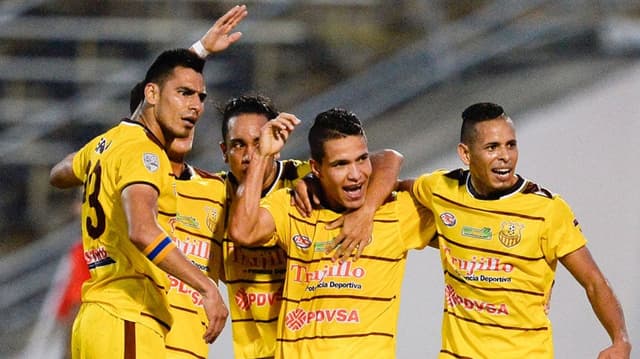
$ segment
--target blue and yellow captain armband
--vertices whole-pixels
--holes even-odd
[[[176,247],[171,238],[164,233],[161,233],[155,238],[153,242],[148,245],[144,248],[143,252],[149,260],[156,264],[160,263],[168,254],[172,249]]]

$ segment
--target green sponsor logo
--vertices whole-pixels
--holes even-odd
[[[480,228],[476,228],[468,226],[463,226],[462,231],[462,235],[465,236],[478,239],[489,240],[492,238],[492,232],[491,228],[487,227]]]

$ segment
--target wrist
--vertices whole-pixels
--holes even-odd
[[[204,46],[201,40],[197,40],[191,47],[191,48],[200,58],[204,59],[209,55],[211,54]]]

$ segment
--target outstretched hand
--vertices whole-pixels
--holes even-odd
[[[201,39],[202,44],[209,53],[218,52],[225,50],[242,36],[241,32],[230,33],[236,26],[240,22],[248,15],[246,5],[236,5],[216,21],[213,25]]]
[[[368,211],[368,209],[364,206],[358,209],[345,214],[335,221],[325,226],[329,230],[342,227],[341,232],[330,243],[326,249],[326,253],[329,253],[335,249],[332,259],[334,261],[338,260],[342,262],[347,260],[350,256],[354,255],[354,262],[359,259],[365,247],[371,242],[373,226],[373,212]]]
[[[295,115],[282,112],[274,119],[269,121],[262,127],[261,132],[258,150],[261,155],[266,156],[276,156],[283,148],[289,136],[300,122],[300,121]]]

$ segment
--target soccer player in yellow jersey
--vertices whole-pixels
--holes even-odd
[[[177,201],[175,214],[158,213],[159,221],[167,226],[167,230],[177,246],[193,264],[217,283],[222,257],[219,247],[213,246],[214,231],[224,231],[225,184],[223,178],[192,166],[185,162],[185,158],[192,148],[194,131],[188,137],[177,139],[171,142],[166,150],[176,179],[175,185]],[[199,293],[177,278],[170,276],[170,288],[167,294],[170,313],[173,319],[173,324],[166,337],[167,358],[209,358],[209,346],[201,338],[206,328],[207,320]],[[247,15],[245,6],[235,6],[219,19],[199,41],[190,48],[203,58],[209,53],[223,51],[240,38],[240,33],[229,33]],[[143,108],[145,104],[140,104],[144,98],[142,91],[143,83],[139,83],[131,92],[130,110],[133,114],[137,107]],[[196,51],[200,45],[207,52],[203,53]]]
[[[280,309],[286,261],[286,253],[276,245],[249,248],[235,244],[225,235],[216,239],[216,245],[222,250],[223,262],[221,276],[227,287],[232,326],[233,344],[235,358],[242,359],[268,358],[274,355],[278,314]],[[225,179],[227,191],[227,209],[232,201],[239,182],[243,181],[250,161],[257,147],[261,128],[268,122],[278,117],[279,113],[269,98],[261,95],[250,96],[246,95],[231,99],[221,108],[222,120],[222,139],[220,146],[225,161],[229,166],[229,172],[220,173]],[[311,172],[308,163],[295,160],[278,160],[274,158],[262,177],[261,196],[263,197],[281,188],[292,188],[295,180]]]
[[[566,202],[560,196],[517,174],[518,149],[514,124],[499,105],[491,103],[477,103],[464,110],[458,155],[468,169],[436,172],[419,177],[411,188],[419,201],[433,212],[436,218],[438,242],[444,274],[444,311],[442,323],[442,347],[438,358],[553,358],[552,329],[547,314],[557,263],[561,262],[584,288],[595,313],[612,340],[612,345],[601,352],[597,358],[629,358],[631,348],[621,307],[608,283],[591,256],[577,220]],[[409,180],[402,185],[404,189],[411,185]]]
[[[91,278],[83,287],[82,306],[74,324],[72,344],[72,358],[157,358],[166,356],[164,337],[172,323],[166,300],[169,281],[161,269],[185,282],[200,294],[208,321],[203,339],[210,343],[218,336],[223,327],[228,311],[214,282],[187,260],[158,222],[156,213],[176,213],[174,180],[165,148],[175,138],[188,137],[201,114],[206,93],[202,71],[204,61],[188,49],[176,49],[163,52],[150,67],[145,78],[144,96],[147,104],[137,121],[126,120],[91,141],[76,153],[69,156],[52,169],[50,181],[56,187],[65,188],[84,183],[84,200],[82,210],[82,228],[84,252],[90,268]]]
[[[294,115],[282,116],[264,126],[261,133],[259,145],[249,164],[244,182],[239,186],[231,208],[229,232],[233,240],[244,245],[280,245],[287,254],[285,281],[278,324],[276,358],[394,358],[400,298],[400,290],[408,250],[422,248],[428,244],[434,232],[433,215],[424,207],[417,204],[406,191],[389,197],[392,185],[385,191],[367,191],[378,174],[385,176],[387,171],[376,171],[373,176],[366,138],[360,122],[354,114],[341,109],[332,109],[318,115],[308,135],[311,151],[310,163],[313,174],[319,183],[321,207],[314,209],[308,217],[301,215],[291,203],[291,193],[286,190],[277,191],[260,202],[264,169],[271,164],[270,157],[280,150],[289,134],[299,121]],[[326,226],[342,215],[359,209],[367,204],[377,209],[374,216],[372,237],[358,260],[333,261],[325,250],[338,234],[339,228],[330,229]]]
[[[167,152],[176,178],[176,187],[177,201],[175,216],[169,219],[169,233],[177,246],[193,264],[206,274],[211,274],[213,280],[217,283],[220,263],[220,255],[214,256],[215,249],[212,239],[216,230],[220,231],[224,223],[225,187],[223,178],[192,166],[185,162],[185,157],[192,147],[193,135],[188,138],[174,140]],[[206,328],[207,319],[202,304],[202,296],[176,277],[170,276],[170,286],[167,296],[170,312],[173,318],[173,325],[166,338],[167,358],[209,358],[209,346],[201,338]]]

